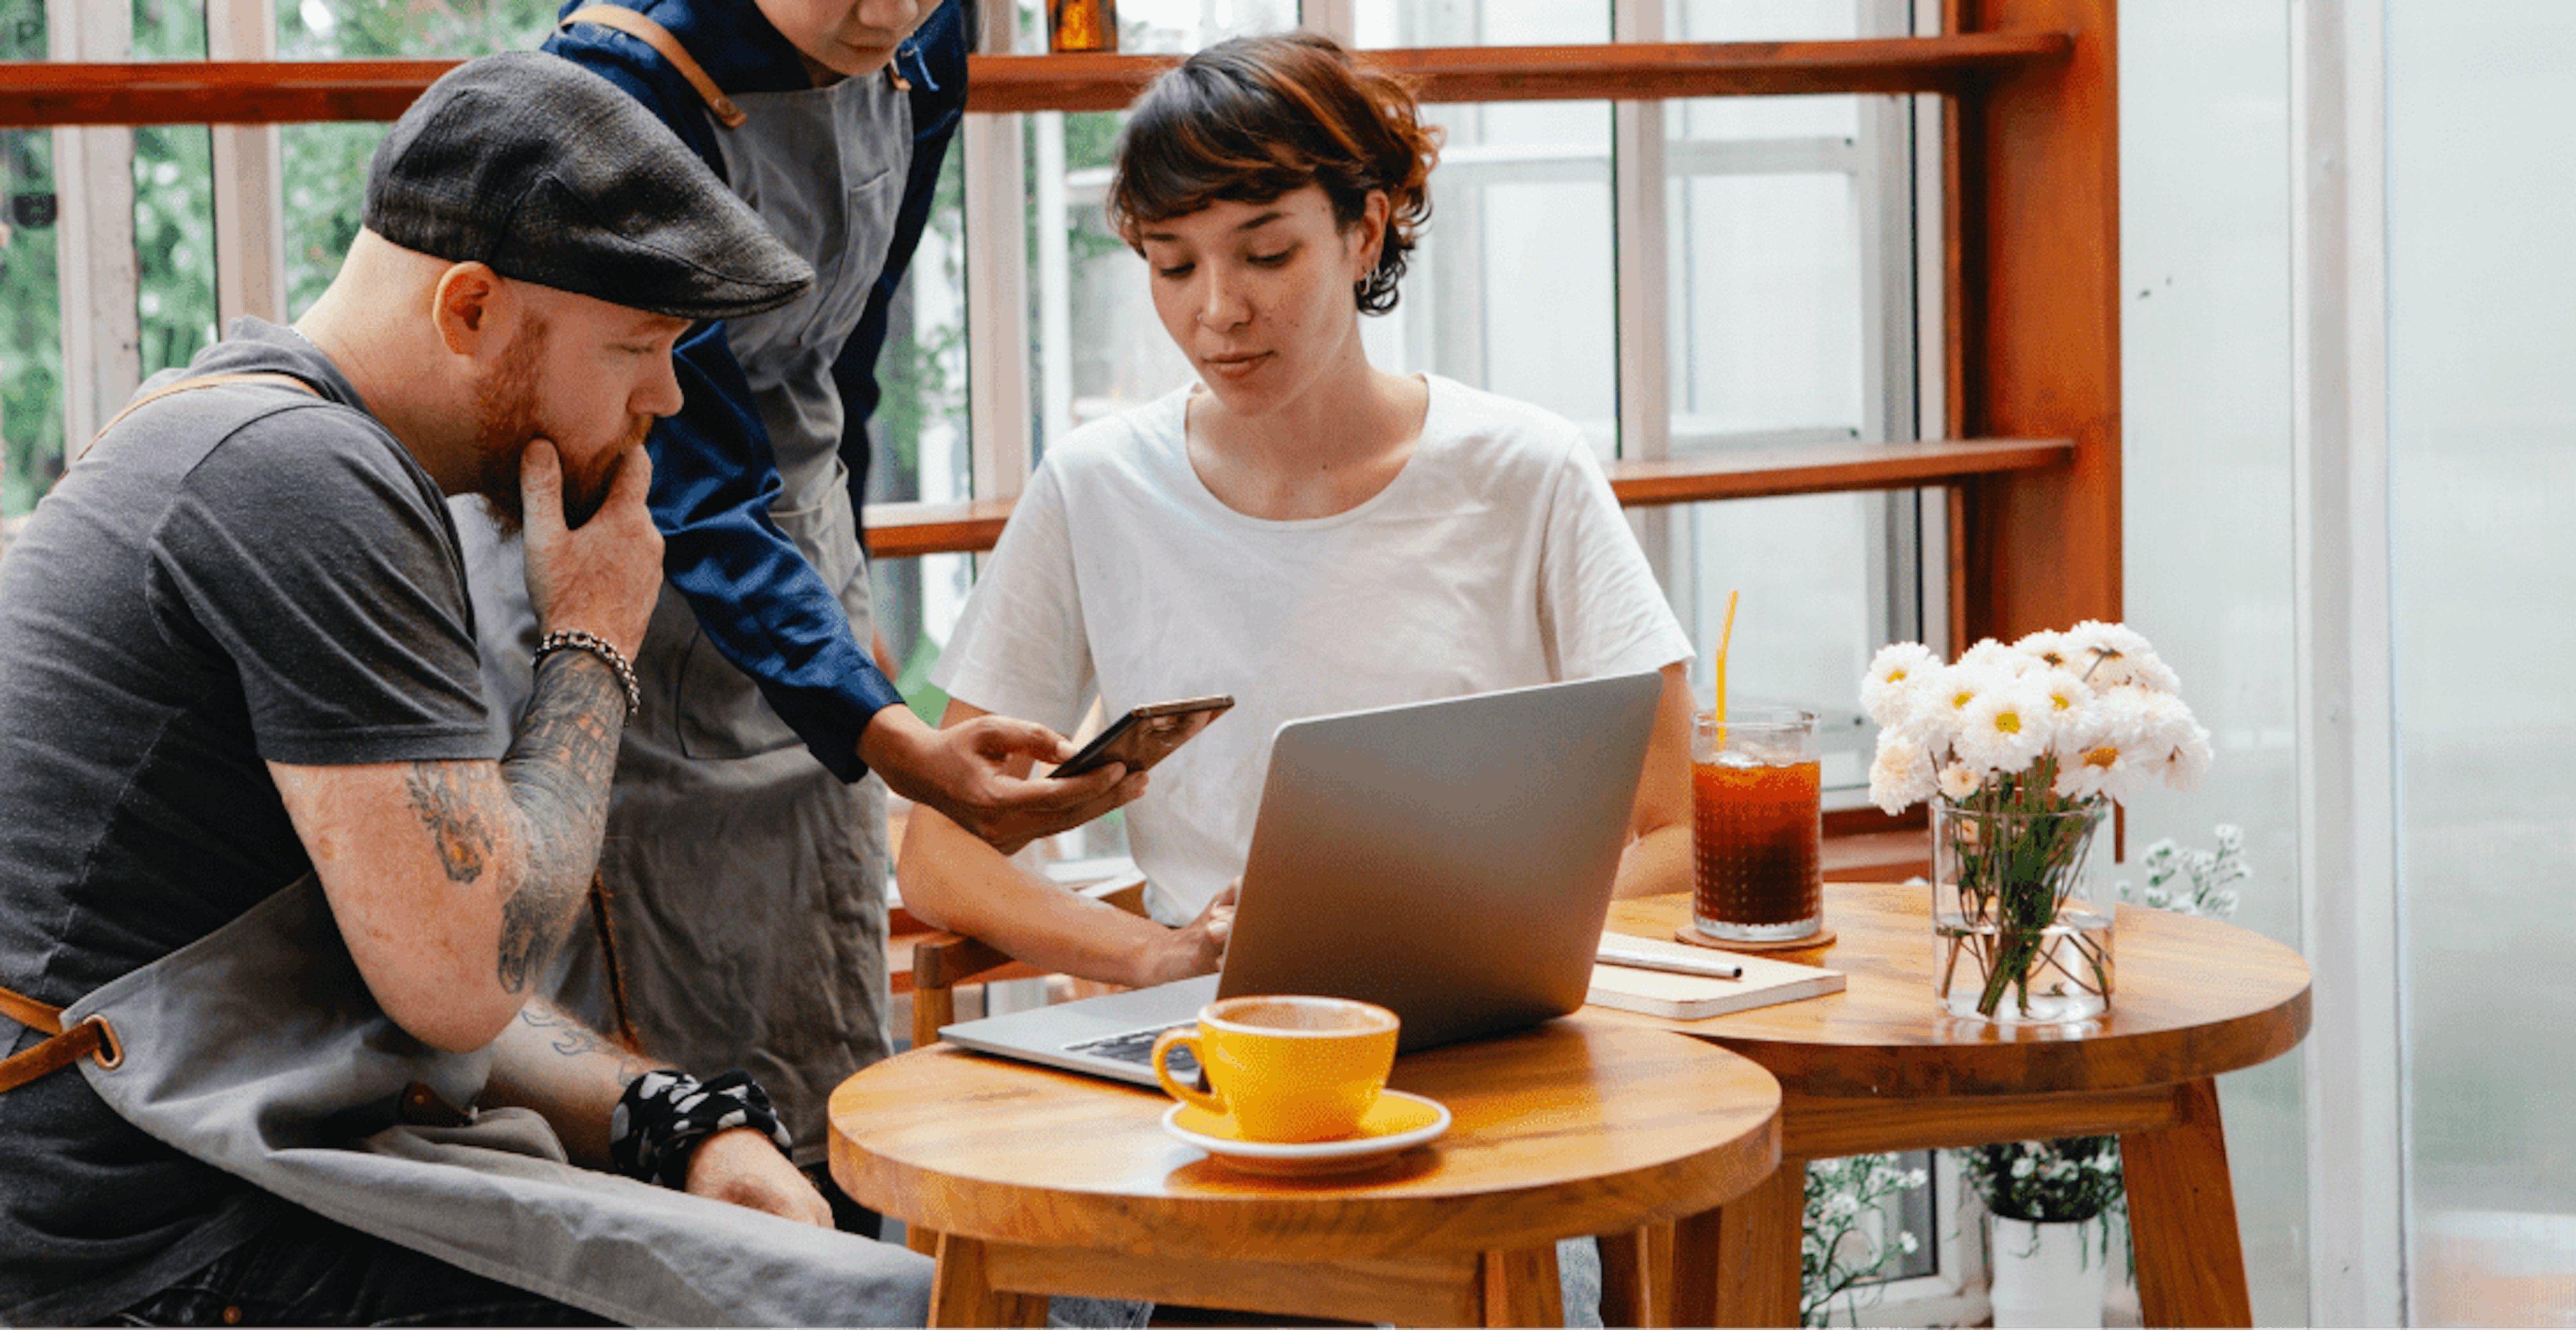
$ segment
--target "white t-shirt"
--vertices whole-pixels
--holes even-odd
[[[1232,694],[1238,705],[1154,769],[1150,791],[1126,809],[1131,851],[1148,878],[1148,908],[1165,923],[1185,922],[1243,869],[1275,728],[1294,718],[1659,668],[1693,654],[1588,446],[1572,423],[1536,408],[1429,375],[1424,432],[1403,470],[1383,491],[1349,511],[1318,520],[1264,521],[1231,509],[1209,492],[1187,457],[1184,428],[1188,389],[1080,429],[1050,450],[1017,506],[931,678],[958,701],[1070,731],[1097,695],[1111,716],[1141,704],[1203,694]]]

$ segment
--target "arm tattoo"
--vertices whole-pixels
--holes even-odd
[[[537,671],[536,688],[501,770],[526,824],[527,864],[518,889],[504,902],[497,977],[506,991],[517,993],[550,962],[595,866],[603,837],[608,795],[625,709],[623,689],[605,664],[587,653],[567,652],[550,655]]]
[[[491,827],[473,789],[454,765],[436,762],[415,762],[410,768],[405,781],[411,805],[432,835],[441,865],[450,881],[462,884],[480,880],[493,855]]]
[[[616,1077],[621,1087],[651,1068],[652,1064],[621,1044],[541,1002],[531,1002],[521,1008],[519,1019],[533,1029],[545,1032],[553,1052],[570,1060],[608,1055],[618,1062]]]

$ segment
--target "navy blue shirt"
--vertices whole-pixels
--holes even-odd
[[[859,736],[880,708],[901,703],[828,585],[769,516],[781,486],[771,444],[720,321],[694,327],[676,349],[676,366],[686,401],[680,412],[657,423],[646,442],[655,466],[649,503],[665,540],[665,577],[687,598],[709,642],[757,684],[768,704],[830,771],[848,781],[866,774],[855,750]],[[886,336],[889,307],[926,225],[942,157],[962,117],[973,5],[948,0],[895,56],[895,69],[911,86],[915,147],[889,250],[861,320],[834,365],[847,417],[842,446],[856,507],[867,464],[864,423],[879,400],[873,369]],[[812,83],[797,51],[745,0],[619,0],[669,30],[725,92],[799,91]],[[585,24],[558,31],[543,48],[581,63],[634,95],[721,176],[726,171],[703,100],[679,72],[642,41],[601,26]],[[567,0],[565,15],[587,2]]]

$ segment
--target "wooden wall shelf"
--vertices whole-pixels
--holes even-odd
[[[2067,32],[2038,31],[1836,41],[1589,46],[1420,48],[1378,53],[1388,64],[1417,79],[1424,100],[1452,102],[1873,93],[1960,93],[1982,80],[2067,59],[2074,41]],[[390,121],[455,60],[66,63],[0,63],[0,126]],[[984,112],[1116,110],[1177,57],[1108,55],[978,56],[970,63],[969,110]]]
[[[2075,449],[2073,440],[1978,440],[1913,443],[1859,443],[1808,445],[1646,462],[1611,462],[1604,467],[1621,504],[1633,507],[1831,492],[1876,491],[1950,485],[1982,476],[2044,470],[2069,464]],[[1011,500],[988,499],[953,503],[888,503],[867,505],[866,520],[871,557],[881,559],[941,553],[975,553],[991,549],[1011,513]]]

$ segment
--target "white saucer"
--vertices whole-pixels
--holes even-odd
[[[1188,1103],[1174,1104],[1161,1120],[1167,1133],[1240,1171],[1283,1176],[1326,1175],[1375,1168],[1408,1148],[1436,1139],[1450,1127],[1453,1118],[1446,1106],[1422,1096],[1388,1088],[1350,1136],[1317,1142],[1293,1143],[1250,1141],[1237,1136],[1230,1120]]]

